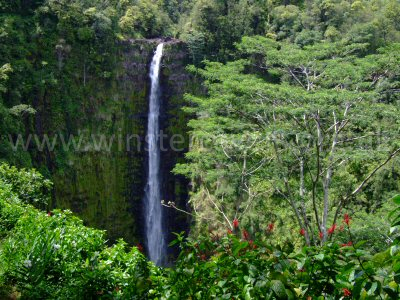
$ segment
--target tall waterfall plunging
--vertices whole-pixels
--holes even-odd
[[[162,265],[166,257],[166,243],[163,222],[163,215],[161,201],[160,166],[160,149],[159,132],[160,128],[159,124],[160,106],[160,85],[159,81],[160,67],[163,51],[163,45],[161,42],[157,47],[151,63],[150,74],[151,86],[149,104],[147,135],[148,151],[148,178],[145,193],[145,215],[146,245],[149,258],[157,265]]]

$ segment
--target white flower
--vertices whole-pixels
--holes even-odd
[[[32,263],[31,260],[25,260],[24,263],[23,263],[26,268],[28,268],[32,267]]]
[[[60,249],[62,247],[58,244],[54,244],[54,246],[53,246],[56,251]]]

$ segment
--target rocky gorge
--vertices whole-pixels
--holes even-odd
[[[184,208],[188,197],[188,181],[184,178],[170,173],[176,163],[182,159],[188,146],[187,131],[187,117],[181,109],[185,104],[184,93],[195,93],[201,87],[185,68],[190,62],[187,46],[182,42],[174,39],[140,39],[120,41],[107,59],[112,61],[112,68],[109,72],[86,69],[69,68],[69,57],[64,58],[62,67],[67,74],[61,75],[64,84],[74,88],[75,92],[61,88],[45,91],[37,96],[34,105],[37,112],[28,122],[26,135],[35,134],[40,140],[47,136],[52,141],[57,134],[59,138],[53,151],[49,151],[48,146],[40,150],[31,146],[29,151],[38,169],[48,171],[54,183],[54,195],[51,207],[70,209],[83,219],[87,225],[107,230],[107,235],[110,243],[121,237],[130,244],[143,243],[143,215],[141,202],[143,198],[146,175],[146,128],[149,92],[149,63],[156,47],[162,40],[165,44],[160,77],[162,93],[161,101],[160,126],[165,147],[161,153],[162,200],[174,202]],[[165,225],[170,233],[187,228],[188,220],[185,216],[165,207],[167,219]],[[179,149],[172,149],[171,138],[179,135]],[[65,119],[56,119],[54,111],[65,110]],[[55,94],[61,101],[51,102]]]

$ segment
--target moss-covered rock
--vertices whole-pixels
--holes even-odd
[[[62,135],[66,142],[73,135],[77,150],[71,145],[65,147],[58,141],[55,151],[31,151],[39,169],[47,168],[55,184],[53,207],[73,209],[88,225],[107,230],[110,242],[122,237],[131,244],[142,240],[142,202],[146,180],[146,168],[147,154],[145,150],[145,139],[147,119],[149,84],[149,66],[154,50],[161,39],[154,40],[133,40],[120,42],[113,53],[115,57],[107,59],[115,62],[111,72],[87,72],[83,81],[82,74],[69,83],[70,88],[67,92],[62,90],[45,92],[35,105],[38,112],[31,128],[36,134]],[[162,152],[163,198],[167,201],[173,201],[181,205],[185,204],[187,197],[187,182],[184,178],[173,175],[171,171],[178,160],[182,159],[188,144],[186,133],[187,118],[182,111],[184,93],[198,90],[198,84],[185,69],[189,62],[186,45],[178,40],[167,40],[165,47],[161,74],[162,95],[161,130],[168,135],[166,143],[166,150]],[[187,222],[186,217],[179,216],[173,211],[166,209],[167,216],[166,225],[171,232],[182,230]],[[169,141],[173,134],[183,135],[185,139],[180,151],[174,151],[170,146]],[[63,119],[56,113],[64,108],[66,112]],[[53,104],[51,97],[57,94],[59,101]],[[64,68],[69,67],[67,60]]]

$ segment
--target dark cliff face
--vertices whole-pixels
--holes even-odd
[[[185,44],[181,42],[167,42],[162,62],[161,76],[162,94],[162,106],[160,127],[166,137],[164,140],[165,150],[161,152],[161,159],[162,171],[161,169],[163,199],[167,203],[171,201],[181,208],[186,208],[188,197],[188,180],[182,176],[174,175],[170,172],[178,162],[182,162],[184,155],[188,150],[189,144],[188,128],[187,126],[188,116],[182,112],[182,106],[187,105],[183,100],[183,93],[196,93],[199,86],[195,79],[189,75],[185,68],[190,63],[187,49]],[[166,224],[169,234],[170,241],[176,237],[172,234],[188,229],[189,220],[187,215],[178,212],[170,208],[165,208]],[[170,253],[175,252],[171,248]]]
[[[38,166],[45,164],[52,174],[55,187],[53,207],[70,209],[78,214],[89,225],[106,230],[110,242],[123,237],[127,242],[134,244],[143,240],[142,203],[146,178],[146,167],[147,157],[145,141],[148,108],[149,78],[149,65],[155,49],[160,40],[133,40],[120,43],[116,48],[114,69],[112,73],[100,76],[94,72],[85,76],[85,81],[75,82],[77,93],[74,99],[74,91],[68,91],[68,98],[76,107],[76,113],[54,123],[55,113],[48,108],[51,103],[51,93],[38,102],[35,131],[41,134],[50,132],[42,127],[55,128],[53,132],[61,131],[65,139],[73,139],[80,147],[59,147],[53,152],[46,151],[33,154]],[[162,152],[161,169],[163,184],[163,198],[166,202],[173,201],[183,208],[187,200],[187,182],[184,178],[173,175],[171,171],[176,163],[183,158],[188,142],[186,134],[187,118],[180,109],[184,105],[183,94],[197,90],[198,85],[185,69],[189,57],[185,44],[176,40],[168,40],[165,45],[161,74],[162,95],[161,130],[167,135],[164,139],[165,148]],[[166,225],[171,233],[185,229],[188,223],[186,216],[166,208]],[[179,144],[179,151],[172,150],[170,142],[173,135],[184,136],[184,142]]]

